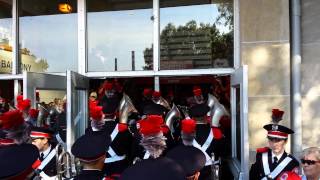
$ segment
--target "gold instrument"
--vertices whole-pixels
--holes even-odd
[[[171,109],[167,114],[165,118],[165,123],[169,128],[171,132],[174,132],[174,128],[173,125],[175,121],[176,120],[178,119],[179,121],[182,117],[181,114],[179,110],[175,104],[174,103]]]
[[[119,109],[119,122],[122,123],[127,124],[128,122],[128,118],[129,114],[133,112],[137,112],[137,111],[132,102],[129,96],[124,93],[122,98],[120,102]]]

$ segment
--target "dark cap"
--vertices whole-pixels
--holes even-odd
[[[205,103],[201,103],[203,104],[197,104],[191,107],[189,111],[191,117],[200,117],[205,116],[210,109],[208,105]]]
[[[33,127],[31,128],[30,137],[34,139],[39,138],[52,138],[52,136],[53,132],[47,128],[43,127]]]
[[[269,125],[265,125],[263,128],[267,130],[268,132],[267,136],[271,138],[286,139],[288,138],[288,134],[293,134],[294,132],[294,131],[284,126],[276,124],[267,124]]]
[[[203,152],[197,148],[196,148],[192,146],[187,146],[181,145],[174,148],[167,153],[166,156],[167,157],[173,160],[182,166],[187,175],[187,176],[191,176],[198,172],[204,167],[206,162],[206,158]]]
[[[0,160],[1,158],[0,165],[0,179],[5,178],[7,178],[18,175],[28,169],[31,169],[33,164],[36,162],[39,156],[39,152],[36,146],[35,146],[31,144],[23,144],[19,145],[13,144],[15,145],[10,145],[1,147],[0,150]]]
[[[138,162],[132,166],[126,169],[121,175],[120,180],[185,180],[186,176],[185,172],[179,164],[168,158],[162,157],[164,158],[153,159],[149,159]]]
[[[74,156],[85,162],[91,162],[95,161],[105,154],[106,152],[107,147],[111,144],[111,140],[110,136],[106,136],[103,132],[94,132],[92,133],[86,134],[77,139],[73,145],[72,146],[71,151]]]
[[[147,105],[143,108],[143,114],[146,115],[163,115],[161,116],[165,115],[165,114],[167,110],[164,106],[163,106],[159,104],[151,103]]]

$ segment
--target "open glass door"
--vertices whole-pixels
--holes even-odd
[[[53,96],[59,94],[65,94],[66,86],[66,76],[48,74],[42,73],[28,72],[24,72],[23,75],[23,94],[24,98],[26,98],[30,99],[32,103],[32,107],[36,107],[36,104],[39,100],[36,95],[36,91],[42,90],[46,91],[47,96],[49,94]],[[52,100],[47,100],[50,101]]]
[[[232,157],[229,163],[234,179],[245,180],[249,178],[248,174],[249,170],[249,150],[248,127],[248,76],[247,78],[248,69],[247,64],[235,70],[235,71],[231,76],[231,101],[232,123]]]
[[[89,79],[87,77],[72,71],[68,70],[67,73],[67,137],[66,135],[67,150],[71,153],[71,147],[75,140],[85,133],[85,129],[88,123],[88,101]]]

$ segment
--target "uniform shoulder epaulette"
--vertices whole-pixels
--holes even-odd
[[[265,147],[261,148],[257,148],[256,151],[258,153],[263,153],[268,152],[269,148],[270,147]]]
[[[118,130],[119,132],[123,132],[127,130],[128,129],[128,125],[126,124],[119,123],[118,126]]]

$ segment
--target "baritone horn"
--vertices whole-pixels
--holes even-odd
[[[57,179],[60,180],[65,179],[65,178],[69,179],[73,177],[72,168],[75,167],[70,153],[66,151],[64,147],[63,148],[63,144],[60,143],[56,145],[55,149],[57,153],[56,154],[56,161],[57,175]]]
[[[211,94],[208,94],[208,99],[207,104],[210,108],[210,110],[207,115],[211,117],[211,126],[219,127],[220,125],[220,123],[219,122],[222,117],[222,116],[226,115],[228,116],[230,115],[225,108],[218,100],[218,99]]]
[[[120,102],[119,109],[119,121],[120,123],[127,124],[128,122],[128,116],[133,112],[137,112],[137,111],[132,102],[129,96],[124,93],[123,96],[123,97]]]
[[[179,121],[182,117],[181,114],[179,110],[175,104],[174,103],[171,109],[167,114],[165,118],[165,123],[169,128],[172,133],[174,132],[174,128],[173,125],[175,121],[176,120],[178,119]]]

